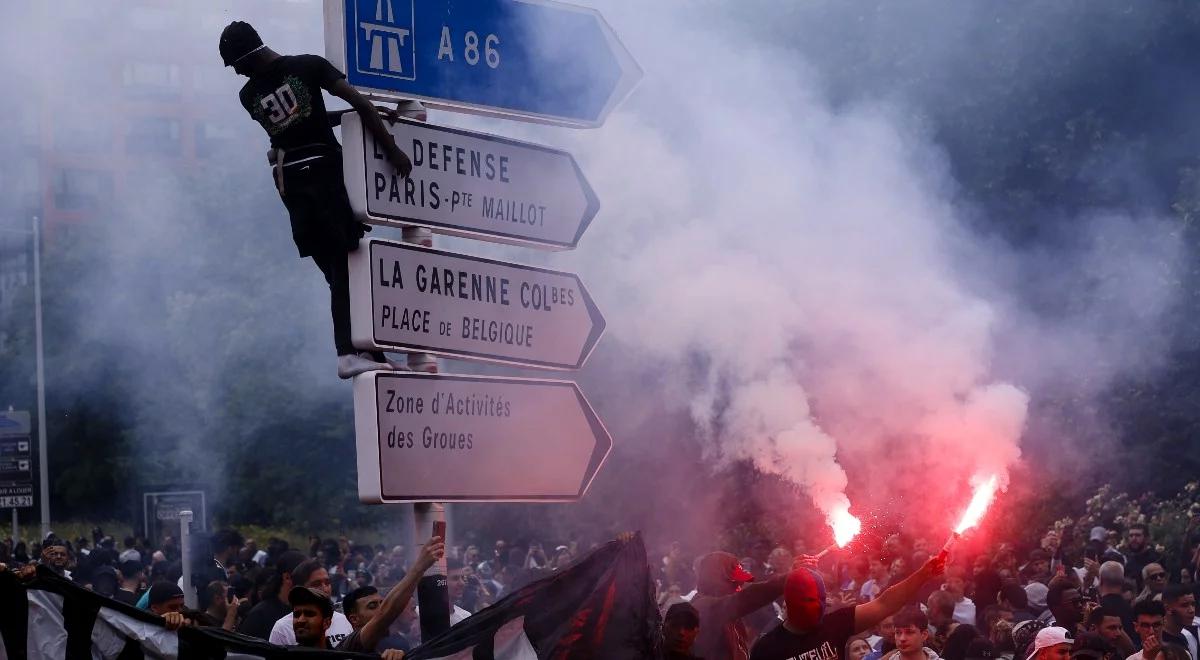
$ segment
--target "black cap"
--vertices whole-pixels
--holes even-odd
[[[241,21],[233,21],[223,30],[219,42],[219,50],[225,66],[232,66],[240,59],[262,46],[263,42],[254,28],[248,23]]]
[[[288,601],[292,608],[302,604],[313,604],[318,606],[326,618],[332,618],[333,612],[333,605],[330,599],[323,593],[312,588],[303,586],[296,586],[289,592]]]
[[[175,583],[165,581],[161,581],[152,585],[149,591],[149,603],[152,605],[162,604],[174,598],[184,596],[182,589]]]

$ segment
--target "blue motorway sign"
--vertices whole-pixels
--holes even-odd
[[[577,127],[600,126],[612,109],[627,95],[641,75],[640,69],[596,10],[544,0],[325,0],[326,56],[347,74],[348,82],[371,97],[418,99],[433,107]]]

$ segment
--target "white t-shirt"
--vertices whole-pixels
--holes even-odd
[[[884,586],[879,582],[873,579],[871,579],[864,583],[859,592],[859,598],[860,602],[867,602],[875,598],[884,590]]]
[[[953,616],[953,620],[959,623],[974,626],[976,621],[976,607],[972,600],[965,597],[955,603]]]
[[[272,628],[269,637],[269,643],[285,646],[297,646],[293,624],[293,615],[289,613],[277,621]],[[332,649],[354,630],[346,617],[340,612],[334,611],[330,627],[326,630],[327,647]]]

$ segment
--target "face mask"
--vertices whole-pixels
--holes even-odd
[[[823,617],[826,597],[824,584],[820,577],[808,569],[798,569],[790,573],[785,583],[784,594],[789,625],[801,630],[808,630],[818,627]]]

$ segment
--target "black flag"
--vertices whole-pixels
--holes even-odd
[[[654,600],[654,589],[640,533],[629,540],[612,541],[565,569],[522,588],[460,623],[444,634],[423,644],[405,657],[412,660],[590,660],[639,660],[659,657],[658,639],[659,615]]]

